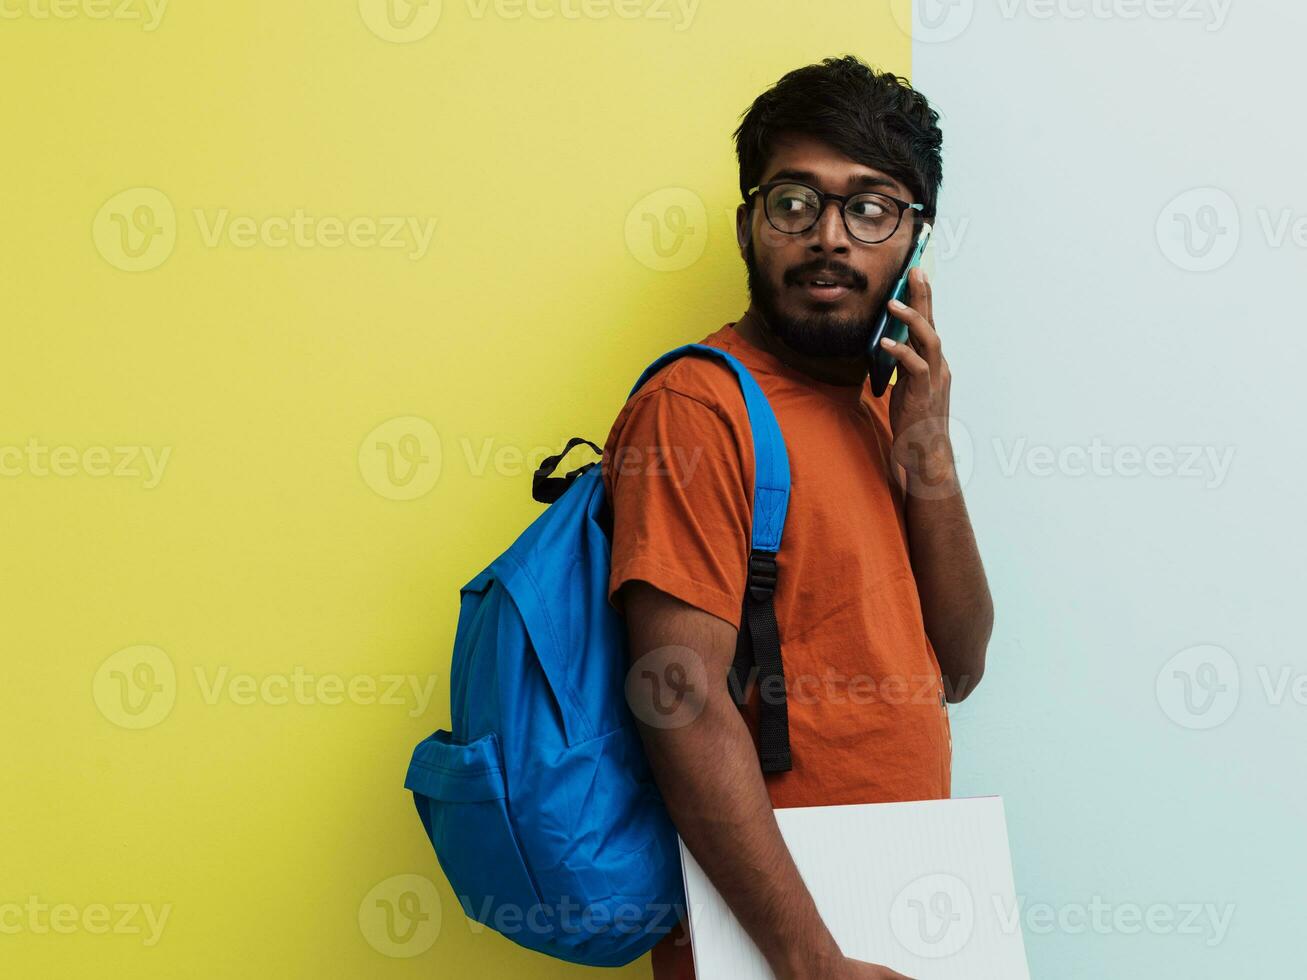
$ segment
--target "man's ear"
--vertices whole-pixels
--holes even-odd
[[[737,207],[736,218],[736,228],[737,244],[742,256],[751,237],[750,206],[742,203]]]

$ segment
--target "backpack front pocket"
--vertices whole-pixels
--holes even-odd
[[[442,867],[467,916],[503,932],[501,925],[506,921],[521,925],[530,910],[542,904],[538,890],[524,858],[508,807],[502,759],[496,735],[491,733],[465,744],[458,744],[450,732],[442,730],[432,734],[415,748],[404,785],[414,793],[417,809]]]

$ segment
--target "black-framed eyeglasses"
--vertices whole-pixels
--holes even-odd
[[[805,183],[792,180],[776,180],[754,187],[745,196],[745,204],[751,204],[754,194],[763,194],[764,212],[769,224],[779,232],[792,235],[803,234],[816,225],[828,202],[835,201],[839,206],[846,229],[851,237],[865,244],[875,244],[885,241],[894,235],[907,211],[924,212],[924,204],[906,202],[881,192],[864,192],[848,195],[826,193]]]

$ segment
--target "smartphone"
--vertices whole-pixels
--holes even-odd
[[[893,316],[887,306],[873,332],[867,354],[872,393],[879,398],[884,392],[897,364],[896,360],[881,347],[881,339],[886,336],[901,344],[907,341],[909,333],[908,326]],[[890,295],[890,299],[895,299],[907,303],[910,295],[909,272],[921,263],[924,252],[932,233],[931,223],[924,223],[913,248]]]

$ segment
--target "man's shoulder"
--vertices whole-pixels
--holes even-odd
[[[639,391],[632,395],[628,405],[643,397],[650,397],[659,392],[663,392],[699,403],[728,421],[736,421],[743,415],[747,417],[738,381],[732,369],[719,358],[693,353],[688,353],[663,366],[649,378]],[[705,336],[698,343],[734,353],[730,339],[725,333],[731,329],[728,325]]]

